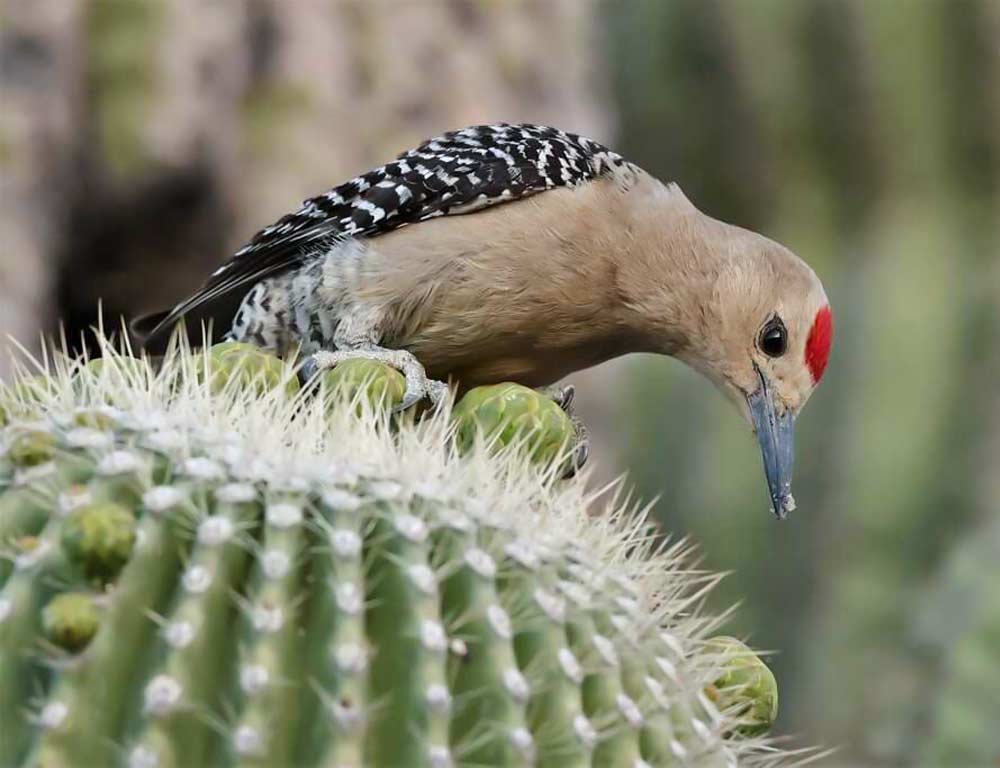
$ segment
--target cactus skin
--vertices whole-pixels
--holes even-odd
[[[97,371],[79,366],[55,375],[53,396],[0,432],[0,512],[5,550],[16,552],[0,586],[0,765],[244,766],[649,765],[773,765],[783,761],[781,751],[737,731],[746,718],[729,716],[704,696],[719,666],[704,642],[715,621],[691,613],[692,595],[705,591],[683,562],[681,548],[651,553],[647,528],[634,514],[615,509],[598,525],[589,517],[584,486],[533,470],[508,452],[492,456],[470,444],[463,458],[448,447],[445,416],[391,429],[369,411],[291,396],[291,367],[253,361],[266,376],[244,378],[233,350],[224,353],[229,380],[204,376],[205,355],[171,358],[156,376],[117,376],[114,355]],[[551,404],[543,395],[505,387],[505,405],[533,420]],[[496,393],[456,409],[469,415],[496,404]],[[26,434],[45,450],[18,450]]]
[[[481,386],[469,391],[455,407],[453,417],[457,424],[456,439],[460,450],[472,450],[480,440],[499,448],[524,441],[524,448],[532,461],[543,464],[552,462],[572,444],[576,433],[571,420],[554,401],[525,386],[510,382],[493,385]]]

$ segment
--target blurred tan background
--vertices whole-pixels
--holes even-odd
[[[830,370],[799,422],[798,511],[780,525],[770,518],[757,452],[747,428],[709,384],[671,360],[630,357],[575,376],[583,413],[596,433],[594,457],[601,478],[627,471],[668,531],[700,542],[706,567],[733,572],[713,601],[720,610],[742,599],[731,630],[770,650],[783,695],[779,732],[799,742],[840,747],[827,765],[1000,766],[1000,62],[1000,0],[36,0],[3,0],[0,10],[0,331],[28,344],[63,325],[78,348],[102,301],[108,322],[173,303],[261,227],[315,194],[443,130],[492,121],[547,123],[605,141],[665,180],[678,181],[698,206],[719,218],[757,229],[791,246],[817,269],[833,301],[838,332]]]

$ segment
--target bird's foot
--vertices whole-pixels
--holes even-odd
[[[539,389],[540,393],[551,398],[570,419],[573,425],[576,436],[576,441],[571,450],[569,465],[564,474],[564,478],[570,478],[576,475],[586,463],[589,456],[589,431],[584,423],[575,413],[573,406],[575,395],[575,387],[572,385],[543,387]]]
[[[405,378],[406,388],[403,400],[392,409],[394,413],[406,410],[427,397],[437,407],[448,400],[449,389],[446,383],[428,378],[424,368],[412,353],[405,350],[394,350],[372,345],[334,351],[321,351],[315,353],[302,364],[299,375],[303,383],[310,381],[322,370],[332,368],[341,362],[353,359],[364,359],[383,363],[401,372]]]

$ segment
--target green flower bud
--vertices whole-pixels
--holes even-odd
[[[456,439],[461,450],[469,450],[479,435],[501,447],[523,440],[531,459],[537,463],[552,462],[575,438],[575,430],[569,417],[552,399],[530,388],[514,383],[501,384],[478,387],[468,392],[455,407],[453,417],[457,423]]]
[[[102,431],[108,431],[117,426],[114,418],[106,412],[99,409],[86,409],[75,414],[73,418],[73,423],[77,426]]]
[[[767,732],[773,724],[778,714],[778,690],[775,678],[768,666],[747,646],[737,639],[725,635],[708,640],[706,651],[723,657],[722,669],[718,677],[706,692],[721,710],[730,711],[744,721],[736,730],[742,736],[756,736]]]
[[[402,402],[406,387],[405,377],[398,371],[383,363],[365,359],[351,359],[339,363],[333,368],[323,373],[321,380],[324,389],[352,401],[362,390],[367,401],[374,407],[392,408]]]
[[[268,354],[252,344],[237,342],[226,342],[212,346],[208,352],[207,366],[211,391],[216,394],[222,392],[235,379],[239,388],[251,388],[259,396],[279,386],[284,386],[287,393],[292,396],[300,389],[298,380],[278,357]]]
[[[100,611],[95,602],[93,594],[84,592],[68,592],[56,596],[44,607],[42,614],[42,623],[45,636],[56,646],[75,653],[86,647],[98,630],[100,621]]]
[[[55,455],[56,445],[56,437],[50,433],[38,429],[24,432],[16,437],[8,449],[8,459],[15,467],[26,468],[40,465],[51,461]]]
[[[88,504],[73,511],[65,521],[61,539],[63,549],[69,559],[80,567],[87,578],[106,583],[112,581],[130,557],[135,540],[136,521],[132,513],[124,506],[111,502]]]

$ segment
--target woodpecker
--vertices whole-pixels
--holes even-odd
[[[425,397],[442,398],[448,380],[463,389],[504,380],[545,388],[572,372],[633,351],[671,355],[701,372],[732,400],[758,436],[773,511],[780,519],[795,506],[791,491],[794,420],[825,372],[832,342],[832,314],[823,287],[813,270],[787,248],[759,234],[716,220],[698,210],[675,183],[664,183],[594,140],[545,126],[499,124],[468,127],[433,138],[383,165],[304,202],[300,208],[260,231],[193,294],[168,311],[138,319],[132,326],[149,352],[162,352],[175,325],[183,318],[189,334],[209,326],[226,340],[251,342],[277,354],[306,353],[313,371],[356,356],[380,360],[400,369],[408,379],[404,408]]]

